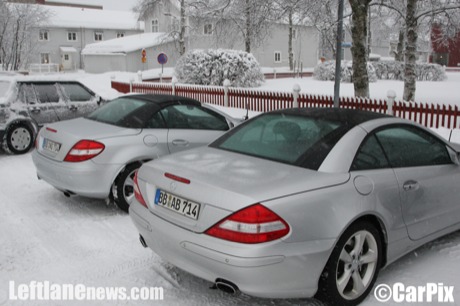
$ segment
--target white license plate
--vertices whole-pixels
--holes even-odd
[[[49,151],[53,153],[58,153],[61,147],[61,144],[50,140],[46,138],[44,138],[43,143],[43,149]]]
[[[200,204],[191,201],[177,196],[160,189],[157,189],[154,202],[155,204],[185,216],[196,220],[198,218],[200,210]]]

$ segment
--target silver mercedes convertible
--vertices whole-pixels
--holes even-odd
[[[146,163],[138,171],[134,179],[135,202],[130,206],[130,215],[140,234],[140,241],[171,264],[213,283],[216,287],[228,292],[240,291],[253,296],[273,298],[291,298],[314,297],[335,305],[355,305],[361,302],[372,289],[380,269],[425,243],[460,228],[460,194],[457,189],[460,178],[459,148],[434,134],[430,130],[408,121],[380,114],[353,110],[325,109],[288,109],[264,114],[254,118],[223,135],[208,146],[178,153]]]

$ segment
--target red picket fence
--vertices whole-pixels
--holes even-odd
[[[124,93],[129,93],[132,87],[132,92],[140,93],[173,94],[191,98],[215,105],[224,106],[226,93],[224,87],[216,87],[185,85],[177,85],[169,83],[135,83],[131,84],[127,83],[112,81],[112,87],[118,91]],[[403,118],[414,121],[427,127],[455,129],[460,128],[460,112],[457,106],[438,105],[417,103],[395,102],[393,106],[393,115],[397,117]],[[228,107],[247,109],[259,112],[266,112],[279,109],[290,108],[294,107],[294,94],[291,92],[275,92],[250,89],[232,88],[228,88]],[[386,113],[388,109],[387,101],[383,100],[364,99],[360,98],[349,97],[347,98],[341,98],[339,104],[341,108],[365,110],[381,113]],[[333,97],[304,94],[300,94],[297,100],[299,107],[305,108],[320,107],[333,107]]]

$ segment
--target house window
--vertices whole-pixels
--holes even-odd
[[[204,35],[212,35],[213,33],[213,25],[211,24],[205,24],[204,27]]]
[[[69,55],[67,54],[64,55],[64,60],[67,61],[69,61]]]
[[[49,53],[41,53],[40,56],[40,63],[43,64],[48,64],[50,63],[49,58]]]
[[[97,41],[102,41],[103,39],[103,33],[99,31],[95,31],[97,32],[94,32],[94,40]]]
[[[49,39],[49,31],[47,30],[40,30],[39,33],[39,41],[48,41]]]
[[[158,19],[153,19],[152,22],[152,32],[159,32],[159,23]]]
[[[77,33],[75,32],[68,32],[68,37],[67,35],[68,41],[76,41],[77,39]]]
[[[125,33],[123,32],[118,32],[117,34],[117,38],[121,38],[125,36]]]
[[[277,63],[281,63],[281,52],[277,51],[275,51],[274,56],[274,62]]]

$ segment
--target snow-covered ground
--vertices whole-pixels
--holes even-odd
[[[148,249],[143,249],[138,240],[138,234],[129,217],[112,205],[108,206],[104,201],[76,197],[68,198],[44,182],[37,179],[30,155],[10,156],[0,151],[0,305],[143,305],[139,302],[117,301],[95,302],[33,301],[15,302],[8,300],[9,282],[28,284],[32,281],[47,281],[60,284],[83,284],[87,286],[122,287],[164,287],[164,302],[146,302],[145,305],[284,305],[319,305],[315,300],[270,300],[254,298],[243,295],[233,296],[208,288],[211,284],[169,265]],[[448,305],[460,305],[460,231],[428,244],[397,261],[382,271],[376,284],[392,284],[400,282],[407,286],[417,286],[429,283],[442,283],[447,286],[454,286],[455,303]],[[83,82],[101,94],[114,97],[118,94],[110,89],[110,81],[113,74],[119,80],[128,80],[136,74],[112,73],[101,75],[82,75]],[[272,90],[275,86],[288,91],[297,80],[276,80],[266,84]],[[453,97],[457,95],[460,78],[459,74],[448,78],[452,81],[457,77],[457,84],[451,84],[447,93],[440,90],[439,94]],[[301,85],[303,91],[316,90],[312,79]],[[379,305],[372,292],[362,305]],[[233,115],[239,117],[245,113],[240,110],[228,110]],[[385,93],[385,86],[376,86]],[[405,305],[390,302],[386,305]],[[427,302],[419,305],[429,305],[434,304]],[[425,86],[419,86],[420,91]]]

